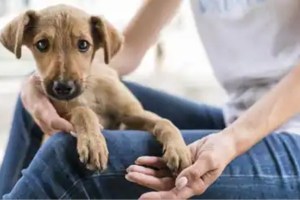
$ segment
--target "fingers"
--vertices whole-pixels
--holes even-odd
[[[160,169],[167,168],[166,163],[164,161],[161,157],[149,156],[142,156],[138,158],[135,162],[135,164],[140,165],[150,166],[153,167]]]
[[[150,168],[143,167],[143,166],[136,165],[132,165],[128,167],[126,171],[129,173],[132,172],[136,172],[141,173],[143,174],[158,177],[156,176],[157,174],[157,170],[154,170]]]
[[[139,199],[187,199],[193,196],[194,194],[193,190],[189,188],[185,188],[181,190],[180,191],[175,188],[169,191],[151,192],[146,193],[142,195]]]
[[[146,193],[140,196],[139,199],[140,200],[156,199],[173,199],[171,198],[163,198],[165,192],[150,192]]]
[[[139,158],[135,161],[136,165],[132,165],[127,168],[128,173],[125,177],[127,180],[152,189],[157,190],[168,190],[174,187],[174,178],[171,177],[171,173],[170,172],[166,166],[162,158],[150,156],[144,156]],[[144,167],[144,166],[148,166],[157,168],[160,170],[155,170],[148,167]],[[145,165],[143,166],[140,165]]]
[[[150,188],[156,190],[162,191],[169,190],[174,187],[174,179],[170,177],[159,178],[141,173],[137,172],[129,172],[125,177],[128,181],[136,183],[142,186]]]
[[[206,189],[209,185],[208,185],[204,188],[199,187],[200,189],[201,190],[197,189],[197,187],[203,185],[203,181],[199,178],[199,179],[192,183],[192,186],[184,186],[183,188],[179,189],[176,187],[168,191],[151,192],[143,194],[139,199],[188,199],[196,195],[202,194]]]
[[[176,187],[179,191],[180,194],[182,190],[186,190],[186,188],[190,188],[193,192],[192,196],[195,195],[199,195],[205,192],[208,187],[218,178],[221,173],[214,165],[210,160],[208,157],[204,156],[200,158],[198,158],[198,159],[193,165],[187,168],[180,173],[176,179],[176,184],[175,182]]]
[[[190,188],[193,191],[192,196],[195,194],[201,194],[207,189],[208,185],[202,178],[202,176],[211,170],[206,163],[207,162],[201,162],[201,160],[197,160],[193,165],[185,169],[180,173],[176,179],[175,184],[177,189],[181,192],[182,190],[186,190],[186,188]],[[190,197],[185,197],[188,198]]]
[[[67,132],[71,132],[73,129],[73,127],[71,123],[66,120],[62,118],[57,115],[55,115],[55,117],[51,120],[50,125],[52,129],[58,130],[62,130]]]
[[[178,190],[179,188],[179,190],[183,188],[187,185],[188,181],[188,179],[184,176],[182,177],[177,180],[176,181],[175,185]]]
[[[198,158],[194,164],[187,168],[182,171],[178,176],[176,180],[176,183],[180,185],[180,183],[178,182],[181,177],[186,177],[188,180],[188,182],[193,182],[191,181],[196,180],[203,176],[203,175],[207,173],[215,170],[218,169],[218,164],[216,164],[216,162],[214,158],[211,154],[208,154],[202,153]]]
[[[60,117],[54,108],[52,104],[48,103],[46,103],[44,109],[38,108],[37,112],[39,113],[36,118],[41,121],[44,126],[45,129],[49,129],[53,132],[62,131],[69,132],[73,131],[73,127],[71,123],[64,119]]]
[[[56,111],[53,106],[50,102],[44,102],[42,107],[41,104],[35,106],[35,109],[33,115],[35,120],[38,124],[42,130],[47,130],[48,134],[50,131],[51,133],[59,131],[64,131],[69,132],[73,130],[73,128],[71,124],[66,120],[60,117]]]
[[[48,126],[46,124],[41,121],[37,119],[34,119],[34,120],[38,126],[39,126],[43,133],[44,133],[51,136],[52,135],[58,131],[48,128]]]
[[[180,179],[184,177],[185,177],[186,180],[187,178],[187,182],[192,182],[194,180],[198,179],[205,173],[207,169],[204,162],[201,163],[201,165],[198,159],[194,164],[189,167],[185,169],[180,173],[176,179],[176,185],[183,187],[183,183],[182,183],[184,179]]]
[[[155,170],[150,168],[137,165],[132,165],[128,167],[127,170],[128,173],[132,172],[136,172],[151,176],[154,176],[158,178],[165,177],[169,176],[170,178],[171,174],[170,171],[166,169],[159,170]]]

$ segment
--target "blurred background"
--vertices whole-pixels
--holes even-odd
[[[127,80],[134,81],[163,91],[199,102],[219,106],[226,101],[226,95],[215,79],[206,55],[194,24],[193,15],[190,9],[189,1],[184,1],[177,15],[161,33],[159,40],[148,52],[140,66],[135,72],[126,77]],[[0,29],[10,20],[21,12],[29,8],[34,9],[40,9],[52,5],[60,3],[68,4],[79,7],[92,14],[99,14],[103,15],[121,31],[123,29],[139,7],[142,2],[141,0],[58,0],[0,0]],[[30,53],[24,48],[22,59],[18,60],[0,44],[0,128],[0,163],[1,163],[9,133],[15,103],[23,81],[34,69],[35,65]]]

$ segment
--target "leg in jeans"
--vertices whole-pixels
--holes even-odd
[[[20,99],[18,99],[15,111],[11,130],[10,131],[9,141],[8,142],[5,155],[2,164],[0,172],[0,196],[10,191],[21,175],[21,170],[27,167],[39,148],[41,143],[42,137],[42,133],[38,127],[33,121],[30,116],[24,108],[22,104]]]
[[[160,155],[161,149],[159,145],[150,134],[144,132],[124,131],[112,131],[110,132],[104,132],[107,141],[110,154],[108,170],[103,173],[94,173],[87,171],[84,167],[78,160],[76,150],[76,141],[72,136],[65,134],[58,134],[53,137],[40,149],[28,168],[24,171],[23,176],[18,182],[10,194],[6,195],[5,198],[19,199],[17,198],[30,199],[36,198],[43,199],[49,198],[76,199],[94,198],[115,199],[134,199],[139,197],[143,193],[150,190],[129,182],[124,179],[125,169],[134,162],[136,158],[142,155]],[[245,154],[235,159],[225,170],[218,180],[202,195],[194,198],[213,199],[271,199],[275,198],[280,199],[298,199],[300,196],[300,160],[299,156],[300,150],[300,136],[286,133],[270,135]],[[187,143],[191,142],[203,137],[210,133],[207,131],[195,131],[182,131],[183,135]]]
[[[142,103],[145,109],[149,110],[169,119],[177,126],[181,129],[221,129],[225,126],[221,110],[216,108],[198,104],[160,92],[132,83],[125,83],[133,93]],[[42,133],[39,128],[35,125],[32,119],[23,106],[20,100],[18,100],[8,144],[0,173],[0,196],[9,192],[21,176],[21,170],[28,166],[36,152],[39,148],[41,143]]]

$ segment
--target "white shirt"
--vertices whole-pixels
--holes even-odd
[[[223,109],[226,123],[230,124],[242,113],[252,105],[275,85],[296,65],[300,63],[300,0],[191,0],[192,9],[194,14],[198,30],[217,78],[229,95],[229,100]],[[300,133],[300,115],[297,115],[276,131],[279,132],[285,131],[287,132]]]

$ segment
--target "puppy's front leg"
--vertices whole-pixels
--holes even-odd
[[[167,165],[173,172],[177,173],[192,164],[191,153],[184,141],[179,130],[177,128],[172,122],[166,119],[162,118],[155,114],[148,111],[138,109],[132,112],[127,112],[122,121],[127,127],[136,129],[145,130],[151,132],[156,138],[163,146],[163,158],[167,164]]]
[[[79,106],[72,110],[71,119],[71,123],[73,124],[77,138],[77,148],[80,160],[82,162],[86,164],[88,169],[93,170],[102,170],[106,169],[107,165],[108,157],[108,152],[106,142],[104,136],[100,133],[99,120],[97,116],[90,108],[86,107]]]

